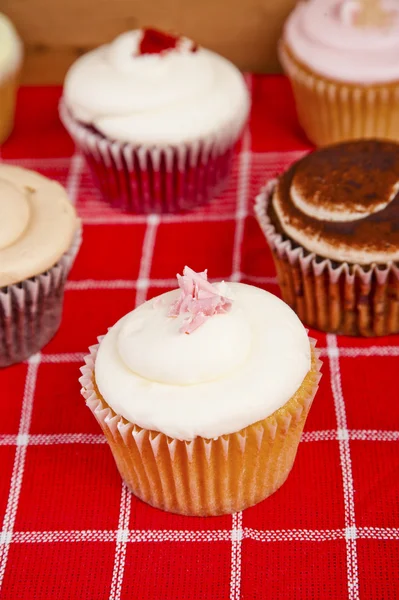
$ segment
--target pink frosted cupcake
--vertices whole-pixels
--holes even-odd
[[[249,96],[243,77],[236,67],[224,58],[208,50],[198,47],[186,37],[179,38],[150,29],[130,31],[115,39],[111,44],[99,47],[78,59],[67,74],[60,111],[62,121],[85,156],[104,199],[112,205],[133,212],[176,212],[192,208],[211,199],[226,181],[229,174],[235,144],[241,133],[249,112]]]
[[[0,165],[0,367],[4,367],[24,360],[41,349],[53,336],[59,327],[62,311],[65,282],[79,247],[81,239],[81,225],[63,187],[56,182],[48,179],[32,171],[13,166]]]
[[[291,81],[300,122],[311,141],[321,146],[343,141],[364,138],[399,140],[399,3],[395,0],[303,0],[298,2],[286,22],[279,48],[281,61]]]

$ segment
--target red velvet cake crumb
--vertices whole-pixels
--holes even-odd
[[[183,38],[151,28],[143,29],[143,35],[139,47],[139,55],[152,54],[159,54],[177,48],[182,40]],[[191,52],[195,52],[198,48],[193,42],[192,45],[189,49]]]

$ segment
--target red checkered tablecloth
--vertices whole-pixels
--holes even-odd
[[[186,263],[198,271],[208,266],[211,278],[249,282],[279,294],[270,252],[252,214],[252,201],[260,185],[310,149],[296,122],[291,93],[284,77],[248,77],[253,97],[253,108],[249,127],[244,135],[228,189],[209,206],[182,216],[131,216],[107,208],[100,200],[83,161],[59,123],[57,112],[59,88],[24,88],[20,91],[15,133],[1,149],[1,160],[37,170],[65,185],[84,222],[84,242],[67,286],[63,321],[58,334],[41,352],[26,363],[0,370],[0,600],[175,600],[344,599],[393,599],[399,597],[399,336],[368,340],[313,333],[324,356],[323,378],[303,435],[294,468],[286,484],[272,497],[245,512],[216,518],[188,518],[164,513],[140,502],[124,488],[99,427],[79,394],[78,371],[89,345],[122,315],[148,298],[175,286],[175,275]]]

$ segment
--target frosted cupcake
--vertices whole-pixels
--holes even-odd
[[[21,41],[14,27],[9,19],[4,15],[0,13],[0,144],[6,140],[12,130],[14,122],[14,116],[19,73],[22,65],[23,50]]]
[[[61,318],[65,281],[80,244],[80,223],[64,189],[59,184],[31,171],[17,167],[0,165],[0,368],[22,361],[39,350],[56,334]]]
[[[108,45],[103,46],[79,58],[67,74],[60,111],[62,121],[85,156],[104,199],[113,205],[134,212],[176,212],[194,207],[211,199],[226,181],[230,170],[234,147],[246,121],[249,109],[249,97],[243,76],[232,63],[211,51],[198,47],[186,37],[179,38],[150,29],[127,32]]]
[[[364,140],[329,147],[310,154],[295,164],[275,182],[271,182],[257,198],[256,214],[272,250],[283,298],[297,313],[302,321],[308,325],[325,331],[364,336],[383,335],[399,332],[399,143]]]
[[[209,284],[206,272],[198,274],[186,267],[182,277],[178,276],[180,289],[169,292],[147,302],[117,322],[91,351],[82,370],[82,394],[105,434],[122,477],[136,496],[155,507],[186,515],[216,515],[241,510],[266,498],[284,483],[292,467],[303,427],[318,385],[320,364],[314,343],[292,310],[278,298],[260,289],[242,284]]]
[[[341,141],[362,138],[375,138],[399,140],[399,4],[394,0],[306,0],[298,3],[286,22],[280,46],[280,56],[282,64],[292,83],[299,119],[309,139],[317,145],[325,145]]]

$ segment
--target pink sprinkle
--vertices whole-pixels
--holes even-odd
[[[201,273],[197,273],[186,266],[183,271],[183,275],[177,275],[178,284],[181,290],[180,296],[171,306],[168,315],[170,317],[176,317],[181,314],[186,314],[188,315],[180,329],[182,333],[190,334],[194,331],[209,318],[216,314],[222,314],[228,312],[231,308],[232,304],[231,300],[221,295],[215,286],[208,282],[207,275],[207,270]]]

